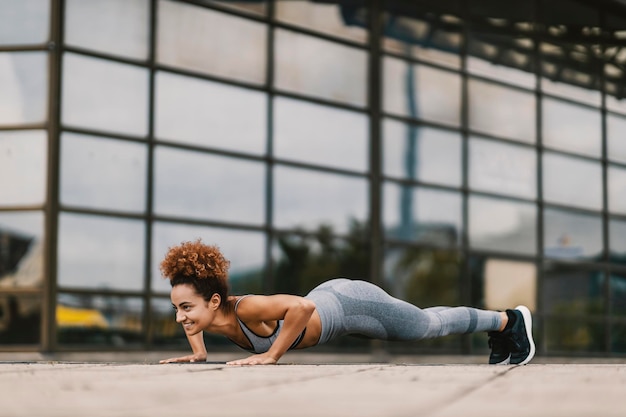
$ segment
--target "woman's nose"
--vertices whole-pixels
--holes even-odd
[[[183,312],[179,311],[177,311],[176,314],[176,322],[180,323],[184,321],[185,316]]]

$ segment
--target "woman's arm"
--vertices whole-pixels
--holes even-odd
[[[193,335],[187,335],[187,339],[192,349],[193,354],[180,357],[171,358],[159,361],[161,363],[166,363],[189,362],[197,362],[206,361],[207,355],[206,347],[204,342],[203,331]]]
[[[263,321],[284,320],[282,328],[278,336],[268,351],[264,353],[251,356],[241,360],[227,362],[231,365],[242,365],[275,364],[285,353],[303,331],[315,310],[315,305],[312,301],[299,296],[287,295],[275,295],[271,296],[255,296],[247,298],[240,303],[238,310],[238,316],[244,321]]]

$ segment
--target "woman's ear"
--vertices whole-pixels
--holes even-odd
[[[214,293],[209,301],[209,305],[212,310],[216,310],[220,307],[221,303],[221,298],[219,294],[215,293]]]

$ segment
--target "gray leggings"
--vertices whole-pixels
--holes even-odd
[[[368,282],[340,278],[328,281],[313,289],[306,297],[315,302],[322,324],[321,336],[318,344],[322,344],[342,335],[353,334],[376,339],[406,341],[437,337],[446,335],[499,330],[502,324],[499,312],[482,310],[466,307],[436,307],[421,309],[411,304],[393,297],[377,286]]]

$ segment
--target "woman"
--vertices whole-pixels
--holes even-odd
[[[244,359],[227,362],[232,365],[256,365],[275,364],[288,349],[300,349],[322,344],[342,335],[351,334],[385,340],[414,340],[483,331],[489,332],[490,364],[527,364],[534,356],[535,348],[532,336],[532,319],[529,310],[523,306],[503,312],[481,310],[467,307],[437,307],[422,309],[393,297],[371,283],[345,279],[334,279],[321,284],[304,297],[283,294],[266,296],[258,295],[234,296],[228,293],[228,262],[216,246],[206,245],[198,240],[170,248],[160,266],[163,276],[169,279],[172,287],[171,300],[176,313],[176,321],[182,324],[192,349],[192,355],[163,360],[161,363],[206,361],[207,353],[203,338],[203,331],[225,336],[240,347],[255,354]]]

